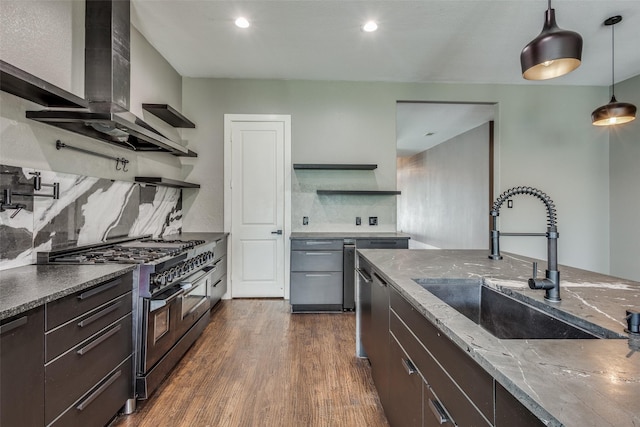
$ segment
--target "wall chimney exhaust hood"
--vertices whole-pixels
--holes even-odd
[[[130,0],[86,0],[85,31],[85,97],[89,104],[88,110],[72,109],[56,109],[26,112],[26,117],[38,121],[134,151],[151,151],[166,152],[179,156],[191,156],[195,154],[180,144],[168,138],[129,111],[130,81]]]

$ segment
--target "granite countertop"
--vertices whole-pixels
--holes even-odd
[[[0,271],[0,320],[16,315],[49,302],[124,274],[135,269],[136,265],[112,264],[90,265],[31,265]]]
[[[504,260],[495,261],[488,259],[486,251],[459,250],[359,250],[403,296],[530,410],[549,426],[640,426],[640,339],[590,339],[564,340],[542,339],[498,339],[411,280],[418,278],[445,279],[479,279],[486,285],[605,336],[626,338],[624,317],[627,309],[640,310],[640,283],[564,266],[559,267],[561,274],[561,303],[544,302],[544,291],[528,289],[527,280],[531,275],[531,261],[539,261],[539,277],[543,275],[547,262],[516,255],[503,254]]]
[[[46,265],[31,265],[0,271],[0,320],[16,315],[49,302],[134,270],[137,265],[114,264],[69,265],[50,264]],[[229,234],[224,232],[187,232],[183,233],[164,236],[163,239],[204,240],[208,243],[218,241]]]
[[[408,234],[399,232],[326,232],[319,231],[315,232],[292,232],[289,238],[293,240],[306,239],[409,239],[410,237]]]

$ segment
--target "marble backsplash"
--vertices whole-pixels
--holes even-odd
[[[41,171],[42,188],[36,194],[52,194],[52,187],[46,186],[58,181],[60,188],[60,198],[23,196],[14,193],[34,194],[34,169],[4,165],[0,165],[0,186],[3,202],[5,189],[12,188],[12,204],[24,205],[23,210],[5,209],[0,213],[0,270],[31,264],[35,262],[37,252],[103,242],[108,239],[119,237],[149,235],[156,237],[180,232],[182,227],[182,195],[180,189],[161,186],[144,185],[136,183],[47,171]]]

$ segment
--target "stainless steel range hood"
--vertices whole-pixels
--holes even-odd
[[[188,155],[189,149],[168,138],[129,111],[130,79],[130,0],[86,0],[85,33],[85,97],[89,102],[89,109],[27,111],[25,117],[131,150],[168,152],[175,155]]]

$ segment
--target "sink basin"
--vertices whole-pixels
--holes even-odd
[[[415,282],[453,308],[483,328],[496,337],[502,339],[591,339],[599,337],[555,317],[534,307],[485,286],[477,280],[452,280],[414,279]]]

